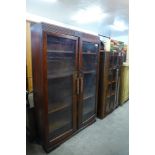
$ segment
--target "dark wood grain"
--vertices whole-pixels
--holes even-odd
[[[93,55],[97,54],[97,62],[96,69],[92,71],[85,71],[82,69],[83,65],[83,51],[82,46],[84,41],[87,42],[94,44],[98,44],[98,50],[99,48],[99,39],[97,38],[93,40],[92,40],[91,36],[89,39],[89,34],[87,38],[85,33],[85,36],[84,34],[83,34],[82,36],[85,38],[80,38],[79,55],[79,76],[82,81],[84,81],[84,74],[87,73],[94,73],[95,70],[96,74],[96,91],[94,92],[95,100],[95,106],[94,113],[92,113],[92,114],[88,119],[84,121],[82,119],[83,111],[84,97],[84,93],[83,95],[84,88],[82,88],[82,91],[79,96],[78,109],[78,124],[79,128],[81,128],[86,125],[89,121],[93,121],[93,119],[95,119],[97,106],[98,88],[98,77],[99,61],[99,52],[91,54]],[[88,55],[89,57],[89,54]]]
[[[41,25],[37,25],[39,24],[35,25],[31,28],[31,29],[32,53],[32,60],[33,78],[33,92],[34,96],[35,112],[37,122],[37,128],[38,134],[41,140],[43,145],[46,144],[46,133],[45,128],[46,126],[45,121],[46,123],[45,116],[45,107],[43,104],[43,99],[44,101],[43,94],[43,73],[42,75],[43,69],[42,71],[43,66],[43,62],[42,41],[42,32]]]
[[[118,98],[119,94],[120,76],[120,70],[122,63],[122,58],[121,53],[115,52],[117,53],[105,52],[102,49],[100,52],[100,61],[99,80],[99,87],[98,98],[97,117],[102,119],[112,112],[114,110],[119,106]],[[115,73],[117,69],[118,71],[118,77],[116,80],[116,74]],[[109,74],[111,71],[111,79],[109,75]],[[115,61],[116,60],[118,61]]]
[[[83,75],[81,71],[82,61],[82,41],[87,41],[94,44],[99,44],[99,37],[94,35],[89,34],[74,30],[69,29],[54,25],[43,23],[33,24],[31,28],[32,52],[33,79],[34,98],[35,108],[35,112],[37,123],[38,134],[44,149],[48,152],[56,147],[62,143],[70,137],[87,126],[94,122],[95,122],[96,112],[96,108],[94,109],[94,113],[86,120],[83,123],[82,118],[82,112],[83,94],[82,85]],[[76,46],[75,47],[75,69],[71,75],[72,77],[72,107],[72,119],[72,127],[66,131],[63,130],[63,133],[60,134],[53,137],[51,135],[48,131],[54,128],[49,127],[49,119],[54,116],[52,114],[62,110],[64,110],[69,106],[63,105],[60,107],[53,107],[56,109],[51,109],[52,106],[49,106],[49,102],[48,98],[49,98],[48,90],[49,82],[48,78],[62,78],[64,77],[55,76],[47,77],[48,71],[47,53],[51,54],[52,51],[48,51],[51,49],[47,49],[47,36],[53,36],[61,38],[66,38],[75,41]],[[96,73],[96,90],[94,94],[96,101],[95,105],[97,105],[98,77],[98,69],[99,67],[97,58]],[[80,94],[77,94],[77,80],[80,80],[79,84]],[[97,51],[97,57],[99,57],[99,53]],[[70,54],[70,52],[67,53]],[[59,83],[56,84],[59,85]],[[50,118],[49,117],[50,114]]]

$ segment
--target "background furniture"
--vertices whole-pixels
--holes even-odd
[[[26,74],[27,72],[26,76],[27,86],[27,91],[32,92],[33,90],[32,75],[32,56],[31,52],[32,54],[31,49],[31,33],[30,26],[31,28],[30,24],[32,24],[28,21],[26,21]]]
[[[95,121],[96,113],[96,107],[98,84],[98,57],[99,41],[99,37],[65,28],[47,24],[42,23],[32,25],[31,31],[32,39],[32,52],[33,74],[33,85],[34,97],[36,120],[37,120],[38,134],[40,137],[43,146],[46,152],[48,152],[59,145],[71,136]]]
[[[129,65],[127,63],[123,63],[122,67],[121,65],[121,69],[120,84],[120,92],[119,95],[120,93],[119,98],[119,102],[121,105],[126,102],[129,98]]]
[[[104,50],[100,50],[100,61],[99,80],[99,88],[98,101],[98,105],[97,116],[102,119],[103,118],[113,111],[113,110],[117,108],[119,104],[118,100],[119,94],[120,76],[120,67],[122,63],[122,57],[121,53],[117,52],[105,52]]]

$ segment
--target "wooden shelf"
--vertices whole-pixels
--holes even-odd
[[[74,54],[76,52],[72,51],[68,51],[58,50],[49,50],[48,48],[47,52],[52,53],[50,52],[55,53],[61,53],[59,54],[63,53]]]
[[[67,120],[65,124],[64,122],[64,125],[59,128],[54,128],[54,130],[53,131],[49,131],[49,141],[51,141],[51,138],[54,138],[65,132],[68,132],[69,128],[70,130],[72,126],[72,123],[71,122],[67,122]],[[53,129],[52,125],[49,129]]]
[[[81,71],[85,74],[96,73],[96,71],[95,70],[85,71],[87,70],[83,71]]]
[[[62,110],[71,106],[70,104],[65,104],[62,106],[60,106],[56,108],[49,108],[48,113],[49,114]]]
[[[87,100],[89,98],[90,98],[94,97],[94,93],[93,95],[91,94],[92,95],[88,95],[82,99]]]
[[[53,63],[57,62],[62,61],[64,62],[65,60],[65,62],[67,61],[71,62],[69,61],[73,61],[72,58],[73,57],[64,57],[64,55],[62,59],[62,57],[52,57],[48,56],[47,61],[47,63]],[[54,59],[53,60],[53,58],[54,58]]]
[[[63,78],[70,76],[74,75],[73,74],[73,72],[69,73],[64,74],[66,73],[62,74],[57,75],[59,74],[57,74],[53,75],[55,74],[51,75],[49,75],[48,74],[47,79],[51,80],[50,79]]]
[[[81,54],[88,55],[97,55],[97,53],[90,53],[84,52]]]
[[[88,107],[90,108],[87,108],[83,114],[84,117],[93,111],[92,107]]]
[[[49,125],[49,131],[52,132],[56,130],[60,129],[68,125],[68,124],[72,124],[70,123],[72,122],[64,120],[60,120],[60,121],[55,122],[57,123],[51,123],[53,124]]]
[[[120,67],[117,65],[110,65],[109,70],[119,69],[118,68]]]

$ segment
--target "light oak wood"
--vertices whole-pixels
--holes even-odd
[[[30,93],[33,89],[32,74],[32,61],[31,46],[31,35],[30,26],[30,22],[26,21],[26,61],[27,71],[27,75],[26,79],[27,78],[28,86],[28,90]]]
[[[32,77],[27,77],[28,87],[28,91],[31,92],[33,91],[33,86]]]
[[[121,68],[121,74],[120,89],[120,103],[121,105],[126,101],[129,99],[129,66],[127,65],[123,65]]]

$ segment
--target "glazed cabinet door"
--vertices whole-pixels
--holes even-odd
[[[96,110],[96,97],[97,75],[98,57],[98,48],[99,44],[97,43],[91,42],[86,40],[82,40],[81,44],[80,57],[80,65],[79,69],[80,71],[79,75],[80,83],[80,93],[79,112],[79,125],[80,127],[85,125],[95,116]]]
[[[105,87],[105,99],[106,107],[105,111],[106,115],[113,111],[118,105],[118,97],[119,83],[118,85],[119,77],[119,59],[118,54],[119,56],[118,52],[111,53],[109,52],[105,52],[105,53],[107,60],[106,60],[104,65],[106,68],[104,69],[108,72],[106,74],[108,75],[107,82],[105,81],[107,83],[107,87]]]
[[[56,140],[58,141],[64,138],[73,133],[76,129],[76,124],[77,124],[76,120],[77,102],[76,92],[77,70],[77,58],[78,38],[64,35],[55,35],[46,33],[44,37],[45,37],[45,46],[44,48],[46,60],[45,59],[47,66],[44,67],[48,69],[46,71],[47,77],[47,81],[46,79],[47,87],[46,92],[47,96],[48,118],[48,123],[47,134],[49,141],[50,142],[54,142]]]

